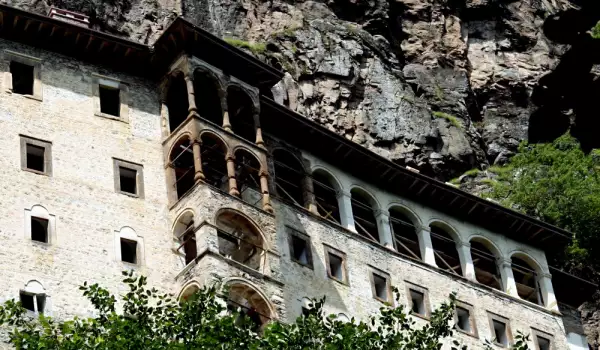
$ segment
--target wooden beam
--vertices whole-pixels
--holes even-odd
[[[87,43],[85,49],[88,50],[94,40],[94,36],[90,35]]]
[[[13,28],[15,28],[16,27],[18,22],[20,18],[19,16],[15,16],[13,22]]]
[[[474,210],[478,207],[479,203],[475,203],[471,209],[469,210],[468,214],[472,214],[470,213],[474,211],[472,210]]]
[[[409,186],[408,190],[410,191],[419,181],[419,179],[415,179],[411,185]]]
[[[79,32],[76,36],[75,41],[75,45],[78,45],[80,40],[82,36],[81,32],[80,34]]]
[[[0,27],[3,27],[4,23],[4,16],[3,12],[0,12]]]
[[[459,196],[455,196],[453,200],[449,203],[449,206],[453,205],[457,199],[458,200],[460,198]]]
[[[421,189],[417,192],[417,196],[421,195],[421,193],[430,185],[426,183],[425,183]]]
[[[177,41],[174,35],[172,34],[173,33],[169,34],[168,38],[171,43],[176,47],[177,47]]]
[[[55,30],[56,31],[58,27],[57,26],[53,26],[49,36],[51,37],[55,34]]]
[[[108,45],[110,44],[106,41],[102,41],[100,45],[96,51],[98,53],[99,53]]]

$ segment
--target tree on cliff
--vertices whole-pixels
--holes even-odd
[[[84,296],[94,305],[97,318],[76,318],[65,321],[60,321],[41,315],[37,319],[31,318],[18,302],[9,301],[0,307],[0,324],[8,328],[11,344],[18,349],[112,349],[142,349],[146,350],[171,349],[299,349],[332,349],[376,349],[431,350],[440,348],[440,342],[454,333],[450,323],[454,314],[454,297],[433,312],[430,321],[418,329],[403,307],[384,306],[366,322],[354,320],[347,322],[340,321],[333,315],[325,317],[323,309],[324,300],[315,301],[307,313],[290,325],[272,321],[261,329],[248,317],[231,310],[217,285],[205,287],[186,300],[179,302],[170,295],[161,293],[147,286],[147,279],[143,276],[137,277],[124,271],[124,282],[130,289],[122,298],[122,313],[117,312],[116,298],[97,284],[80,286]],[[527,350],[526,336],[518,335],[514,349]],[[453,349],[467,349],[456,343]],[[398,302],[398,294],[394,293]]]

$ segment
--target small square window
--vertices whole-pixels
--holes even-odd
[[[458,307],[456,307],[456,324],[457,328],[464,332],[468,333],[472,333],[472,331],[470,319],[470,314],[469,310],[464,308]]]
[[[137,242],[132,240],[121,238],[120,240],[121,256],[121,260],[124,262],[135,264],[137,263]]]
[[[553,350],[554,348],[553,343],[553,339],[552,335],[545,332],[540,331],[536,329],[532,328],[532,335],[534,340],[535,348],[537,350]]]
[[[34,95],[34,66],[21,63],[14,61],[10,61],[10,72],[12,76],[12,90],[14,94],[30,95]]]
[[[505,347],[509,346],[509,340],[507,332],[507,328],[506,323],[499,320],[494,319],[492,320],[494,335],[494,342],[499,345]]]
[[[309,238],[303,234],[292,229],[288,228],[290,231],[289,236],[289,240],[291,259],[296,262],[302,265],[312,268],[312,255],[311,251]]]
[[[25,309],[30,311],[35,312],[34,297],[34,295],[21,292],[20,295],[20,300],[21,304]]]
[[[49,221],[46,219],[35,217],[31,217],[31,240],[41,242],[48,243],[48,225]]]
[[[537,349],[540,350],[551,350],[551,343],[550,339],[549,339],[539,336],[536,337],[537,345]]]
[[[330,277],[332,277],[338,280],[343,281],[343,259],[335,254],[329,253],[329,263]]]
[[[30,170],[38,171],[43,173],[45,169],[45,148],[27,143],[26,146],[26,168]]]
[[[117,88],[113,88],[101,85],[99,87],[100,111],[101,113],[119,117],[120,113],[120,90]]]
[[[130,169],[123,167],[119,167],[119,174],[120,188],[122,192],[133,194],[137,194],[137,170]]]
[[[425,304],[425,294],[419,291],[418,291],[411,289],[408,291],[410,292],[411,310],[412,313],[422,316],[427,316],[427,311]]]
[[[372,273],[372,282],[373,294],[376,299],[387,302],[389,299],[389,288],[388,279],[377,273]]]

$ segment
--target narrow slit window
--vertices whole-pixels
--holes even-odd
[[[291,235],[291,255],[293,260],[303,265],[310,266],[312,265],[310,249],[309,245],[307,240],[300,237],[296,235]]]
[[[494,333],[494,342],[499,345],[505,347],[509,346],[509,341],[508,339],[506,323],[502,322],[498,320],[492,320]]]
[[[120,116],[120,90],[117,88],[113,88],[101,85],[99,87],[100,109],[101,113],[118,117]]]
[[[26,144],[26,165],[27,169],[36,171],[44,173],[45,169],[45,149],[46,148],[30,144]]]
[[[132,240],[121,238],[120,242],[121,252],[121,260],[124,262],[135,264],[137,263],[137,242]]]
[[[410,288],[411,309],[412,313],[422,316],[426,316],[425,297],[424,293],[411,289]]]
[[[123,167],[119,167],[119,172],[120,188],[122,192],[133,194],[137,194],[137,172],[136,170]]]
[[[343,260],[341,257],[331,253],[328,253],[329,261],[329,267],[330,277],[332,278],[344,282]]]
[[[378,299],[382,300],[383,301],[388,301],[388,282],[387,278],[375,273],[373,273],[372,277],[374,296]]]
[[[43,218],[31,217],[31,240],[40,242],[48,243],[48,220]]]
[[[34,67],[30,65],[25,64],[13,61],[10,61],[10,72],[12,76],[12,88],[13,93],[17,94],[28,95],[33,95],[34,91]]]

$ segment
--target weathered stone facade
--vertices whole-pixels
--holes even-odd
[[[166,74],[184,74],[187,104],[186,117],[176,128],[170,129],[174,108],[165,91],[173,85],[131,75],[6,40],[0,40],[0,124],[4,131],[0,137],[0,173],[2,185],[0,231],[4,243],[0,253],[0,294],[5,299],[18,297],[31,281],[38,281],[47,299],[45,312],[58,318],[90,314],[91,307],[76,288],[84,281],[97,282],[119,293],[122,270],[131,268],[148,277],[151,285],[178,294],[219,278],[233,286],[244,286],[244,301],[261,309],[264,316],[289,323],[301,314],[304,297],[327,297],[327,311],[361,318],[377,311],[383,302],[373,297],[372,271],[389,276],[389,282],[400,289],[401,299],[408,304],[407,285],[415,285],[427,291],[428,308],[434,309],[456,291],[459,301],[471,306],[477,331],[474,336],[457,333],[461,341],[475,349],[480,348],[483,340],[495,337],[489,321],[490,313],[507,318],[511,331],[540,331],[550,335],[555,349],[579,349],[572,344],[582,339],[564,326],[553,291],[549,267],[543,250],[430,208],[359,179],[305,151],[294,149],[303,170],[299,205],[290,205],[276,182],[275,150],[286,148],[285,140],[278,140],[276,135],[260,135],[259,89],[228,76],[228,82],[249,93],[255,134],[251,140],[240,137],[226,120],[236,123],[234,113],[228,106],[226,86],[219,94],[223,123],[206,122],[194,96],[193,69],[182,69],[178,60]],[[399,206],[413,217],[423,262],[397,253],[389,221],[390,209]],[[495,252],[502,281],[500,291],[477,283],[469,245],[474,236],[486,241]],[[331,222],[319,216],[309,175],[318,169],[328,172],[333,180],[341,222]],[[20,137],[30,137],[51,143],[52,172],[46,175],[22,170]],[[436,265],[430,233],[432,223],[446,227],[457,246],[461,276]],[[536,265],[536,281],[542,295],[540,305],[519,298],[510,260],[516,253]],[[39,63],[35,93],[32,97],[11,92],[10,58],[16,55]],[[358,234],[352,211],[352,192],[358,188],[372,199],[371,208],[376,219],[379,242]],[[253,263],[235,258],[235,252],[223,253],[223,238],[238,231],[223,232],[222,215],[240,219],[250,235],[234,237],[239,247],[243,239],[252,239],[252,257],[259,257]],[[210,132],[224,144],[226,168],[222,169],[222,187],[207,183],[204,133]],[[143,168],[143,196],[132,196],[115,190],[115,161],[129,162]],[[121,111],[126,111],[127,118],[108,118],[98,111],[98,79],[115,80],[121,91]],[[257,188],[243,188],[236,162],[236,149],[245,149],[258,159]],[[292,229],[309,238],[312,267],[299,264],[291,260],[289,236]],[[49,243],[32,242],[28,218],[47,215],[51,226]],[[327,249],[334,249],[344,254],[345,281],[341,282],[329,277]],[[184,192],[177,189],[178,181],[187,175],[176,172],[178,156],[193,153],[192,182]],[[121,261],[120,237],[138,242],[136,265]],[[182,241],[192,229],[196,255],[189,262]],[[185,136],[190,143],[187,148],[178,143]],[[192,63],[200,59],[181,56]]]

